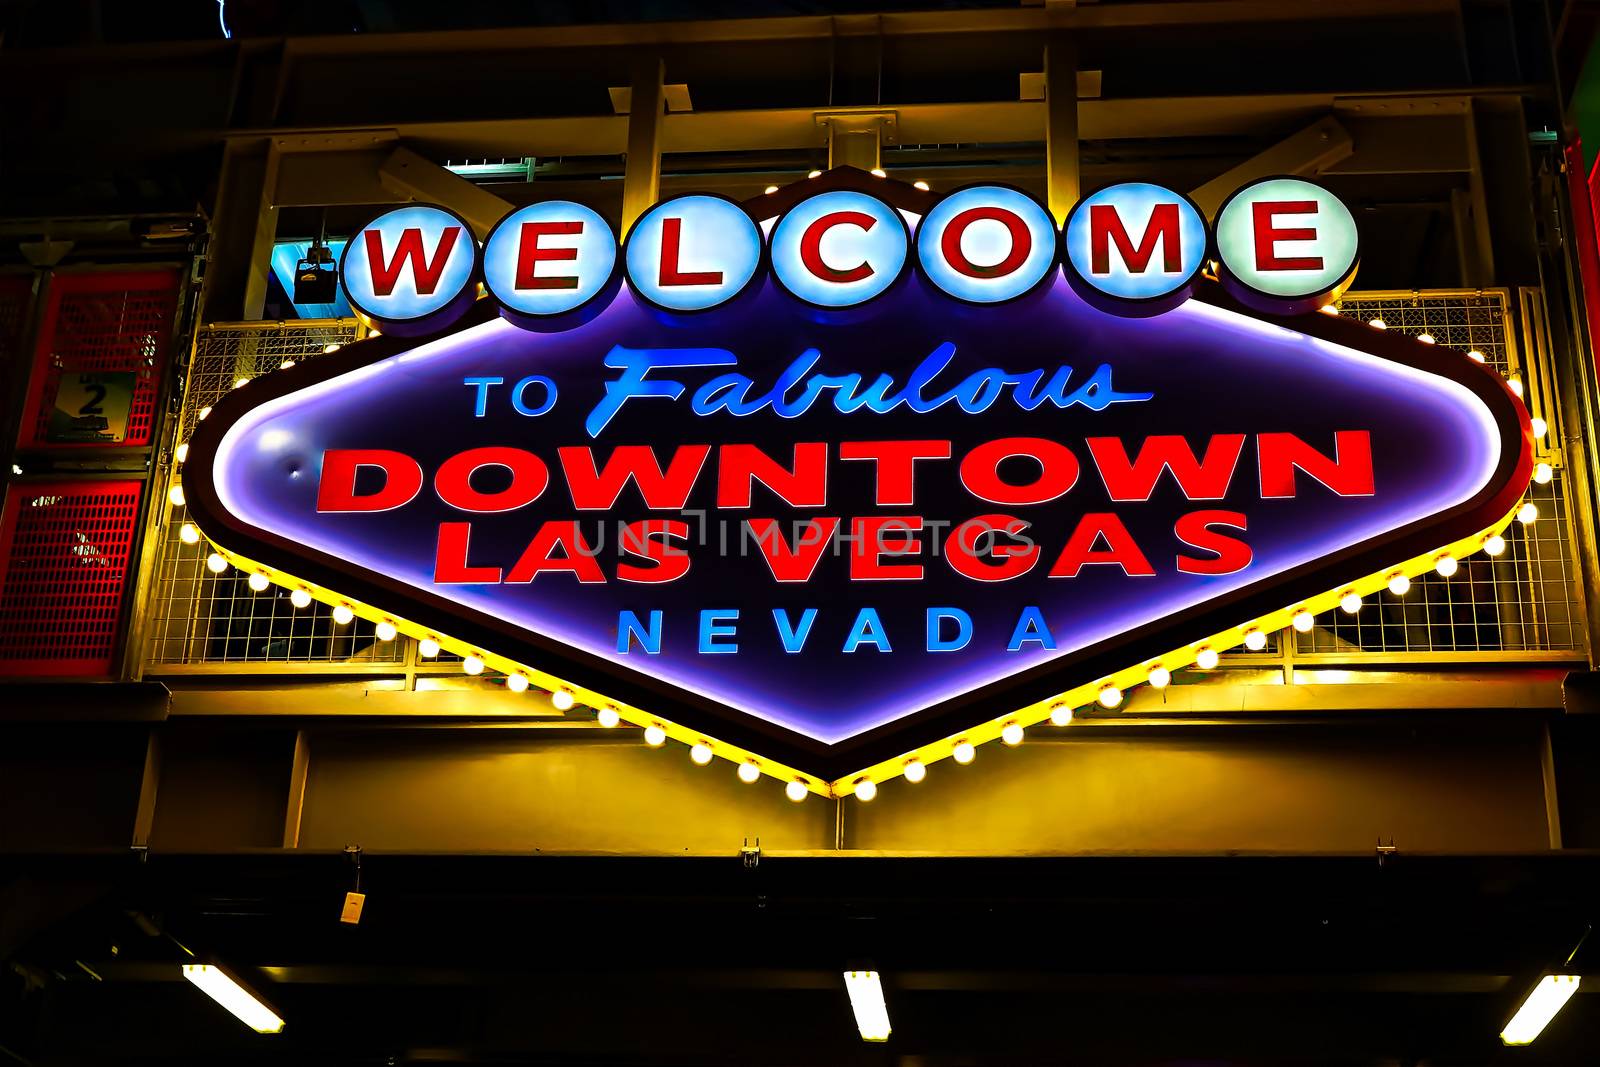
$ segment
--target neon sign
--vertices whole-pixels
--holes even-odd
[[[385,334],[243,386],[219,404],[192,441],[184,483],[194,517],[236,565],[504,671],[512,687],[544,686],[667,739],[786,782],[792,796],[874,794],[878,783],[925,768],[1094,703],[1113,709],[1132,686],[1168,684],[1172,672],[1364,596],[1490,544],[1515,510],[1532,471],[1529,417],[1499,377],[1463,355],[1332,316],[1278,317],[1245,307],[1315,305],[1348,284],[1355,260],[1354,224],[1340,204],[1294,178],[1257,183],[1224,207],[1213,248],[1194,205],[1153,185],[1121,186],[1087,198],[1059,234],[1044,209],[1016,190],[975,187],[942,198],[844,169],[743,206],[712,196],[676,197],[647,212],[620,247],[590,209],[559,203],[520,209],[493,230],[480,257],[467,229],[447,240],[451,216],[385,216],[357,238],[352,300]],[[487,297],[458,310],[480,261]]]

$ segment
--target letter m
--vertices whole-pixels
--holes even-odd
[[[383,256],[382,235],[377,229],[367,229],[364,234],[367,256],[370,267],[374,294],[378,296],[388,296],[392,294],[402,269],[409,263],[413,275],[417,294],[423,296],[433,294],[461,230],[460,226],[451,226],[441,232],[432,260],[427,260],[424,254],[422,233],[419,227],[408,227],[401,232],[393,256],[386,261]]]
[[[1133,244],[1116,206],[1111,204],[1090,205],[1091,273],[1103,275],[1110,273],[1110,243],[1115,242],[1120,258],[1132,274],[1145,274],[1154,253],[1157,241],[1161,243],[1163,272],[1176,273],[1182,268],[1178,203],[1154,204],[1149,221],[1137,246]]]

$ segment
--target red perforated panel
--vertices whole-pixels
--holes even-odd
[[[159,383],[170,352],[179,279],[174,270],[53,274],[47,286],[25,416],[20,434],[20,447],[141,447],[150,443]],[[52,433],[52,415],[65,380],[69,390],[81,376],[95,376],[114,383],[107,409],[113,411],[110,436],[121,440],[63,440],[60,431]],[[72,410],[97,410],[89,406],[93,392],[73,400]],[[126,407],[125,424],[117,402]],[[122,399],[131,390],[131,403]]]
[[[113,672],[122,602],[131,553],[139,523],[141,481],[82,481],[18,482],[10,485],[0,521],[0,675],[104,675]]]

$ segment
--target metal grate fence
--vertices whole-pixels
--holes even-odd
[[[1290,661],[1366,663],[1581,658],[1587,646],[1581,588],[1574,562],[1572,530],[1558,452],[1547,447],[1541,458],[1554,467],[1555,479],[1532,493],[1542,517],[1529,527],[1514,524],[1506,533],[1508,551],[1497,559],[1473,557],[1449,580],[1433,574],[1417,580],[1406,598],[1374,597],[1353,617],[1336,610],[1319,616],[1311,632],[1274,635],[1263,653],[1235,653],[1224,660],[1234,666],[1269,666]],[[233,572],[213,576],[206,567],[204,546],[181,541],[184,508],[172,506],[160,540],[155,581],[148,609],[146,664],[152,669],[324,668],[381,670],[416,661],[408,641],[378,642],[366,622],[336,627],[326,606],[295,611],[281,590],[254,592]],[[1545,441],[1555,441],[1558,422],[1538,384],[1546,381],[1542,326],[1526,321],[1519,334],[1506,292],[1348,293],[1340,312],[1367,320],[1380,316],[1390,330],[1432,335],[1437,344],[1481,354],[1487,365],[1528,384],[1530,406],[1553,427]],[[177,440],[187,440],[200,414],[238,381],[308,358],[362,336],[355,320],[309,320],[283,323],[228,324],[204,328],[197,335]],[[1536,295],[1522,302],[1521,318],[1530,319],[1539,307]]]

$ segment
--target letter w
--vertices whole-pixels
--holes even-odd
[[[425,296],[433,293],[461,230],[459,226],[443,229],[431,263],[425,258],[420,227],[410,227],[403,230],[397,243],[394,256],[386,262],[383,256],[381,232],[371,229],[365,231],[366,250],[372,277],[373,290],[376,296],[391,296],[404,265],[410,263],[417,294]]]
[[[602,469],[597,470],[593,452],[587,447],[564,447],[557,450],[575,507],[585,510],[604,510],[614,507],[622,490],[630,480],[636,484],[647,507],[653,509],[680,510],[684,507],[710,450],[709,445],[684,445],[676,449],[666,471],[662,471],[651,446],[630,445],[616,447]]]
[[[1121,439],[1108,437],[1085,439],[1112,501],[1148,501],[1163,472],[1169,469],[1188,500],[1219,500],[1225,497],[1245,439],[1243,434],[1223,434],[1210,437],[1203,459],[1197,459],[1191,446],[1181,435],[1162,435],[1147,437],[1141,445],[1137,457],[1130,462]]]

